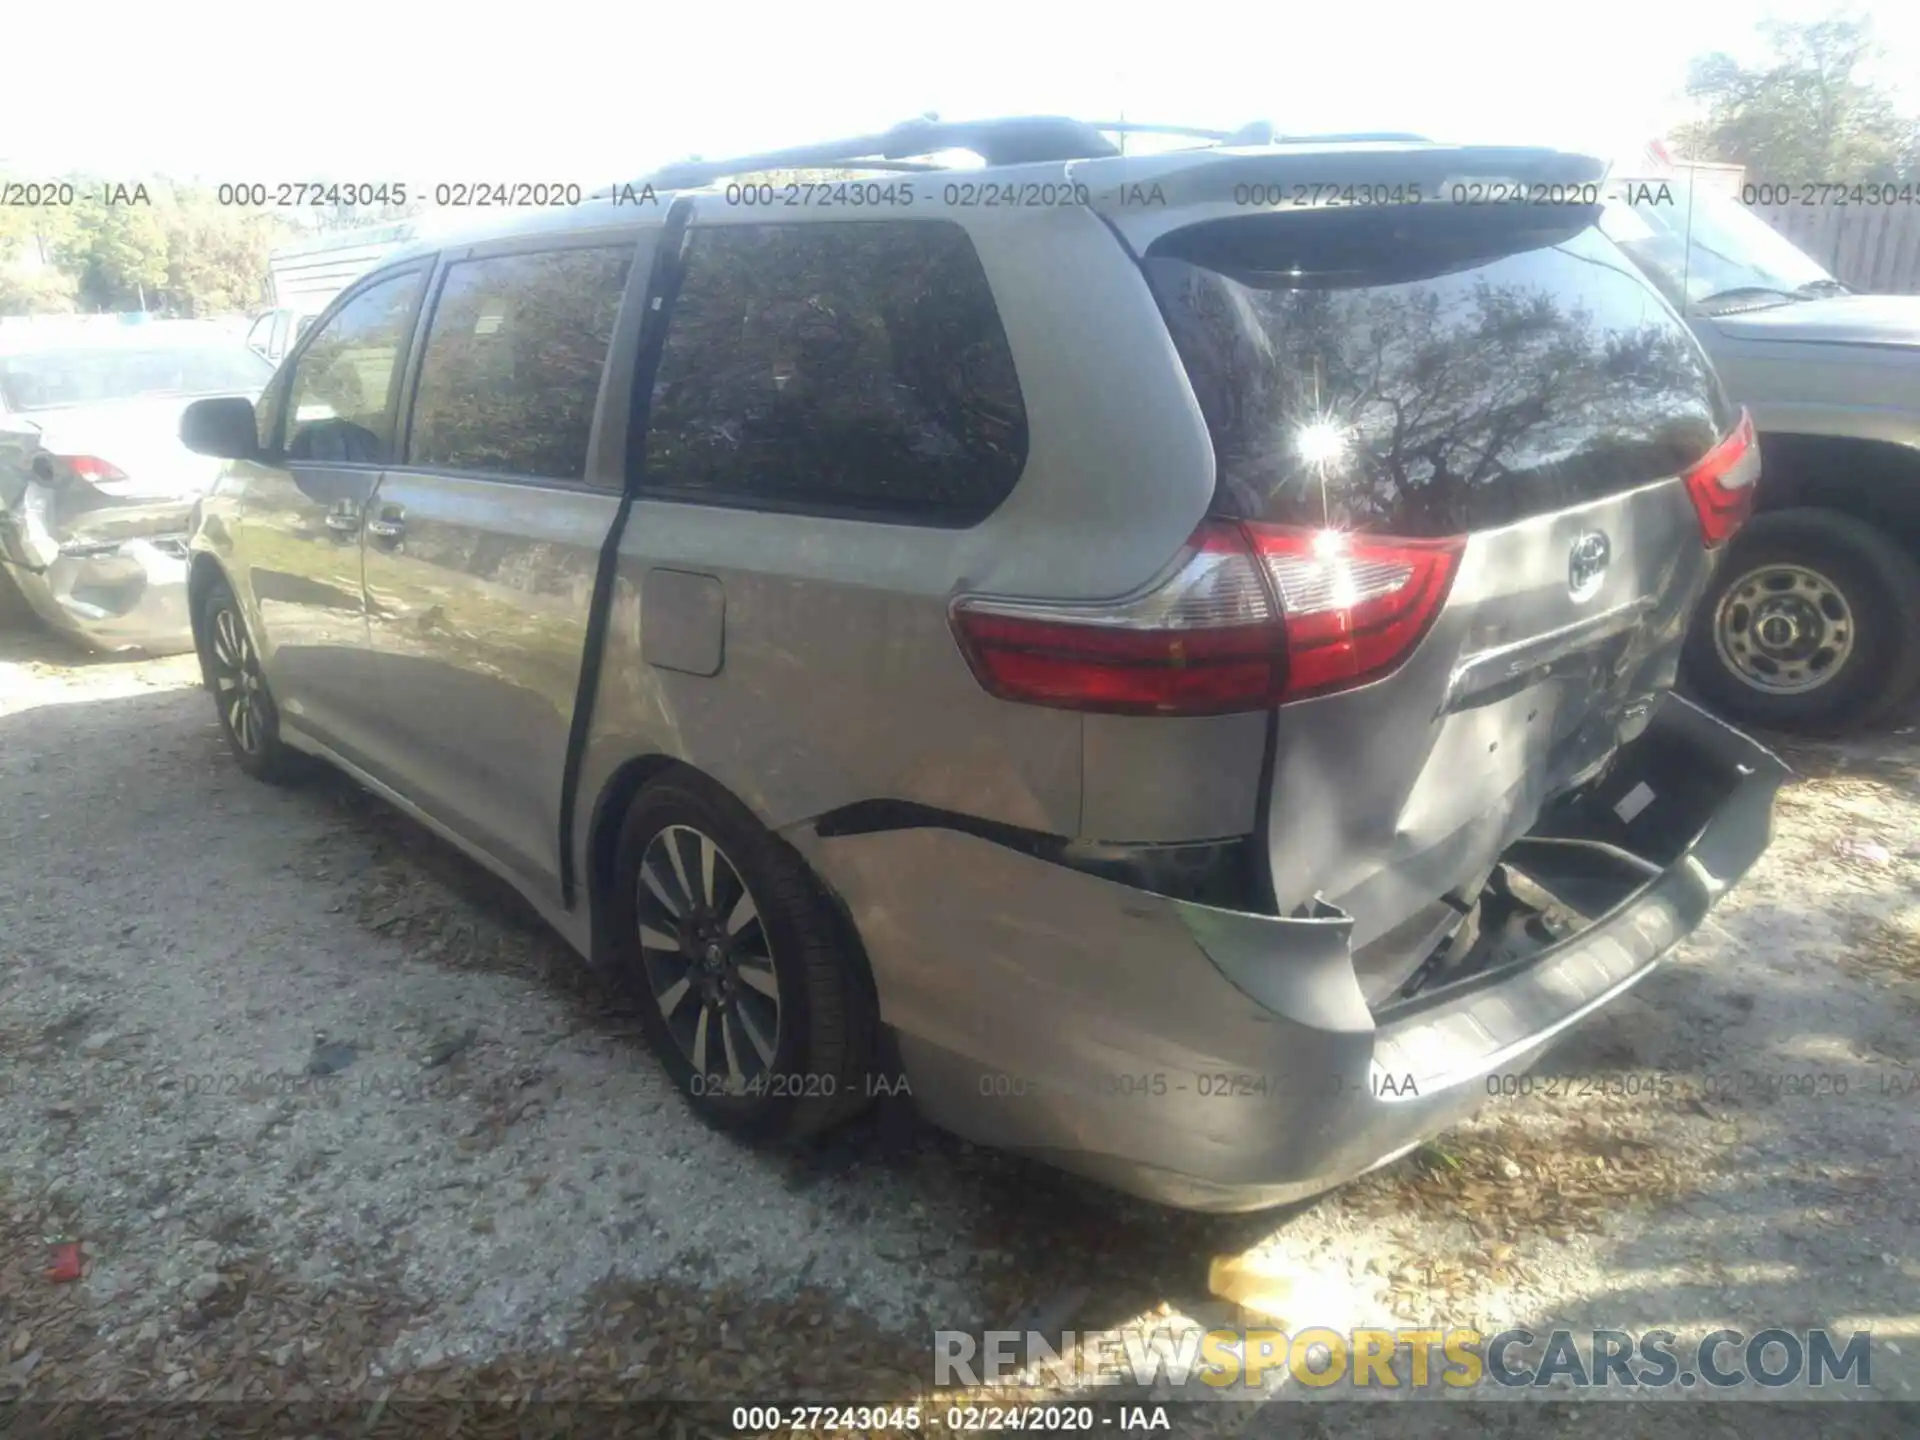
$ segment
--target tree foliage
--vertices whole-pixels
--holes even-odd
[[[79,194],[73,228],[56,249],[56,259],[61,268],[74,276],[84,308],[102,310],[155,308],[167,278],[169,230],[159,207],[172,198],[147,204],[108,204],[104,185],[90,185]]]
[[[72,313],[76,307],[77,286],[72,276],[52,265],[41,265],[9,267],[0,256],[0,316],[60,314]]]
[[[219,204],[215,189],[173,184],[157,177],[138,182],[108,182],[89,174],[60,177],[72,187],[72,203],[0,208],[0,315],[142,310],[186,318],[250,310],[265,302],[268,252],[292,234],[289,224],[257,208]]]
[[[281,235],[272,218],[262,212],[210,205],[201,199],[181,206],[168,233],[166,293],[175,307],[194,317],[254,309],[265,303],[268,254]]]
[[[415,192],[403,203],[390,203],[378,205],[335,205],[308,207],[293,212],[292,224],[299,230],[317,234],[329,234],[363,229],[418,217],[426,211],[424,198]]]
[[[1758,178],[1790,182],[1861,183],[1920,178],[1920,118],[1902,114],[1891,91],[1865,77],[1881,53],[1867,20],[1843,15],[1808,23],[1762,22],[1759,27],[1772,52],[1766,62],[1750,69],[1721,51],[1696,58],[1689,69],[1688,95],[1705,106],[1703,117],[1678,135],[1683,147],[1694,157],[1742,164]]]

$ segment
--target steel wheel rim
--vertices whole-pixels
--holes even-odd
[[[1724,666],[1748,687],[1770,695],[1803,695],[1828,683],[1845,667],[1856,646],[1856,625],[1843,591],[1824,575],[1803,565],[1771,564],[1745,572],[1727,588],[1716,609],[1713,631],[1716,649]]]
[[[691,826],[669,825],[653,836],[642,855],[636,887],[639,940],[649,991],[676,1045],[706,1086],[718,1079],[721,1093],[736,1095],[761,1087],[773,1067],[782,1034],[777,964],[756,899],[719,843]]]
[[[264,743],[264,683],[246,630],[232,607],[222,607],[214,613],[211,642],[212,664],[216,700],[225,723],[236,744],[248,754],[259,754]]]

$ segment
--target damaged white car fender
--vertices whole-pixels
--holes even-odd
[[[186,591],[186,540],[195,507],[220,476],[220,463],[188,451],[179,439],[180,415],[193,398],[239,382],[250,399],[272,374],[266,362],[198,322],[165,322],[118,332],[48,339],[44,350],[29,342],[0,355],[5,404],[0,406],[0,561],[31,610],[46,626],[91,649],[178,653],[194,647]]]

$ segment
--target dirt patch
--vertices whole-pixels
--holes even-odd
[[[1894,919],[1877,921],[1865,927],[1857,940],[1840,953],[1842,963],[1869,980],[1887,983],[1910,1002],[1920,998],[1920,911],[1909,911]]]
[[[178,1401],[304,1398],[363,1389],[371,1378],[372,1357],[404,1328],[409,1310],[391,1276],[364,1272],[319,1292],[289,1277],[249,1239],[250,1227],[230,1222],[182,1248],[179,1268],[192,1272],[167,1309],[127,1328],[116,1323],[120,1291],[104,1293],[93,1283],[105,1240],[83,1241],[83,1274],[71,1284],[50,1279],[53,1260],[78,1221],[47,1214],[34,1224],[31,1208],[15,1206],[1,1214],[0,1312],[10,1326],[6,1365],[0,1368],[0,1397]]]
[[[1598,1234],[1625,1204],[1653,1205],[1699,1188],[1686,1173],[1686,1156],[1653,1135],[1623,1133],[1620,1124],[1581,1117],[1564,1126],[1531,1127],[1512,1117],[1503,1117],[1486,1129],[1462,1129],[1422,1147],[1407,1163],[1363,1179],[1352,1187],[1347,1201],[1361,1211],[1404,1214],[1416,1208],[1463,1222],[1492,1243],[1489,1255],[1495,1264],[1510,1258],[1515,1247],[1498,1236],[1541,1236],[1564,1241],[1575,1233]]]

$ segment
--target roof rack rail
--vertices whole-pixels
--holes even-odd
[[[904,122],[884,132],[715,160],[692,160],[670,164],[643,178],[645,182],[661,189],[690,188],[730,176],[772,169],[825,167],[873,162],[900,162],[950,149],[973,151],[991,166],[1113,156],[1119,149],[1094,126],[1066,117],[1032,116],[968,122],[945,122],[923,118]],[[894,168],[892,164],[872,163],[870,168]]]
[[[1433,143],[1428,135],[1406,132],[1382,131],[1378,132],[1339,132],[1273,136],[1271,142],[1277,144],[1320,143],[1324,144],[1345,143],[1397,142],[1402,143]]]
[[[1092,121],[1092,128],[1103,132],[1123,134],[1158,134],[1205,139],[1232,146],[1272,144],[1274,134],[1271,122],[1255,121],[1232,131],[1169,124]]]
[[[693,188],[724,178],[770,170],[843,166],[880,170],[918,171],[942,168],[923,158],[945,150],[972,150],[991,166],[1112,157],[1122,153],[1109,134],[1161,134],[1192,137],[1231,147],[1295,143],[1426,142],[1428,137],[1399,131],[1278,136],[1270,122],[1258,121],[1230,130],[1131,122],[1087,122],[1060,116],[1026,116],[950,123],[927,117],[909,120],[882,132],[713,160],[693,159],[669,164],[631,183],[663,189]],[[611,192],[595,192],[598,199]]]
[[[1123,134],[1159,134],[1199,138],[1232,147],[1274,144],[1390,142],[1431,143],[1430,137],[1409,132],[1382,131],[1376,132],[1336,132],[1301,134],[1278,134],[1270,122],[1256,121],[1232,131],[1168,124],[1092,121],[1093,128],[1103,132]]]

